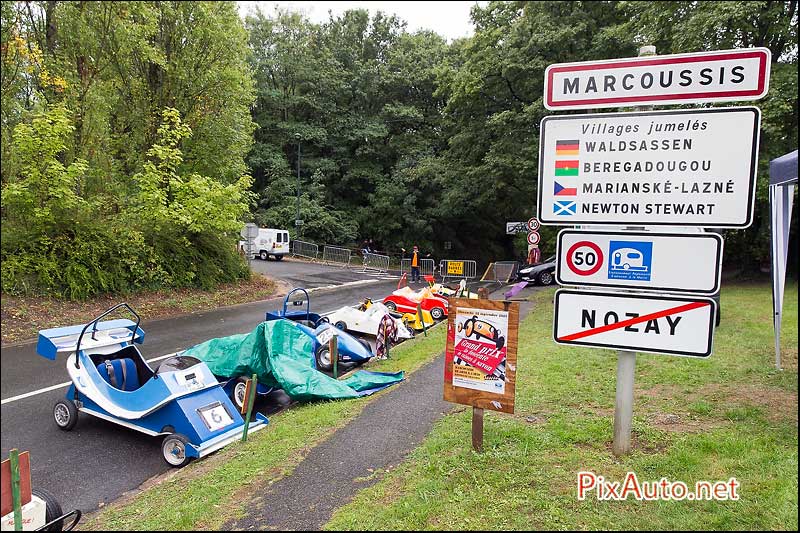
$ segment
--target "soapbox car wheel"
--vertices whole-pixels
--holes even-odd
[[[49,492],[43,489],[36,488],[31,491],[33,496],[35,496],[42,500],[45,504],[45,524],[49,523],[59,518],[64,514],[58,500]],[[45,531],[62,531],[63,527],[63,519],[62,519],[46,528]]]
[[[242,412],[244,404],[247,384],[247,378],[239,377],[236,382],[231,392],[230,396],[232,401],[240,413]]]
[[[386,301],[388,302],[384,302],[384,304],[389,311],[396,311],[397,309],[397,307],[395,303],[391,301]]]
[[[331,370],[332,366],[331,354],[329,348],[328,344],[323,344],[318,347],[315,353],[316,364],[318,369],[326,371]]]
[[[78,411],[74,402],[68,399],[58,400],[53,409],[53,414],[56,424],[61,430],[68,431],[72,430],[76,425],[78,421]]]
[[[162,443],[162,455],[166,462],[172,467],[178,468],[186,465],[193,459],[187,455],[186,451],[189,445],[189,439],[182,434],[176,433],[165,437]]]
[[[345,331],[347,330],[347,324],[343,321],[338,321],[333,325],[340,330]]]
[[[431,309],[430,314],[431,312],[431,317],[435,320],[439,320],[443,318],[444,316],[444,310],[439,307],[435,307]]]

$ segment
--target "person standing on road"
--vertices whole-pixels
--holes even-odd
[[[411,257],[411,282],[418,282],[420,278],[420,272],[419,268],[420,258],[420,254],[418,246],[414,245]],[[430,258],[430,252],[425,256]],[[406,251],[403,247],[401,250],[404,252]]]
[[[535,265],[541,263],[541,251],[537,245],[532,245],[529,251],[528,260],[528,264]]]

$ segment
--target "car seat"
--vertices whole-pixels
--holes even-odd
[[[106,360],[97,365],[97,369],[102,378],[113,387],[123,391],[132,391],[138,389],[140,385],[135,362],[129,358]]]

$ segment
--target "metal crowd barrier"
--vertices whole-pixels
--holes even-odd
[[[494,271],[495,275],[495,281],[506,283],[513,279],[516,274],[519,267],[519,262],[515,261],[501,261],[495,263]]]
[[[343,248],[333,246],[325,245],[323,249],[323,262],[326,264],[338,264],[347,267],[349,265],[351,254],[351,249]]]
[[[372,253],[364,253],[363,258],[363,268],[362,272],[388,273],[389,267],[389,256]]]
[[[319,249],[318,245],[308,242],[297,240],[291,241],[292,249],[292,255],[296,257],[305,257],[314,260],[318,259]]]
[[[442,284],[449,278],[460,279],[473,279],[477,276],[476,267],[476,261],[472,260],[465,260],[444,260],[440,261],[440,273],[442,277]]]
[[[435,271],[435,263],[433,259],[420,259],[419,262],[420,273],[420,277],[427,275],[434,275]],[[411,273],[411,258],[401,259],[401,273]]]

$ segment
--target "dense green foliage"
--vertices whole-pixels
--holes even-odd
[[[249,276],[248,268],[237,254],[235,244],[243,215],[249,210],[251,181],[243,158],[252,144],[253,124],[248,110],[253,98],[253,80],[246,62],[247,36],[234,4],[207,2],[44,2],[2,3],[2,289],[11,293],[46,293],[80,299],[96,293],[129,291],[147,287],[210,287]]]
[[[756,223],[746,231],[726,231],[726,261],[752,270],[768,263],[767,161],[797,147],[797,2],[494,2],[472,9],[475,36],[448,44],[432,32],[407,33],[401,20],[355,10],[317,25],[294,13],[257,14],[247,19],[258,96],[253,118],[259,126],[249,160],[261,202],[255,216],[263,223],[292,229],[296,211],[298,140],[300,144],[301,206],[304,239],[337,243],[372,237],[391,254],[416,242],[436,256],[461,256],[483,260],[516,258],[525,247],[524,236],[505,236],[505,221],[525,220],[535,214],[539,121],[548,114],[542,104],[543,70],[551,63],[636,56],[639,45],[652,44],[663,54],[757,46],[767,46],[774,52],[770,96],[759,103],[763,113]],[[556,229],[542,228],[544,253],[554,250]],[[452,241],[452,250],[444,252],[444,242]]]
[[[472,8],[475,36],[448,42],[432,31],[407,32],[404,20],[356,9],[318,24],[290,11],[256,12],[241,21],[234,2],[73,2],[69,1],[2,2],[2,122],[2,235],[3,291],[41,291],[70,296],[165,285],[209,285],[247,275],[232,246],[240,223],[251,218],[263,226],[294,229],[295,217],[304,220],[299,236],[320,243],[351,244],[369,237],[390,254],[416,243],[436,257],[455,256],[485,260],[518,258],[525,247],[523,236],[505,236],[505,222],[535,216],[539,122],[547,113],[542,104],[543,70],[551,63],[634,56],[639,45],[656,44],[659,54],[765,46],[774,53],[769,97],[758,103],[763,112],[756,218],[751,229],[726,232],[726,262],[754,271],[768,262],[767,161],[797,148],[797,2],[495,2]],[[553,250],[556,230],[542,229],[544,253]]]

